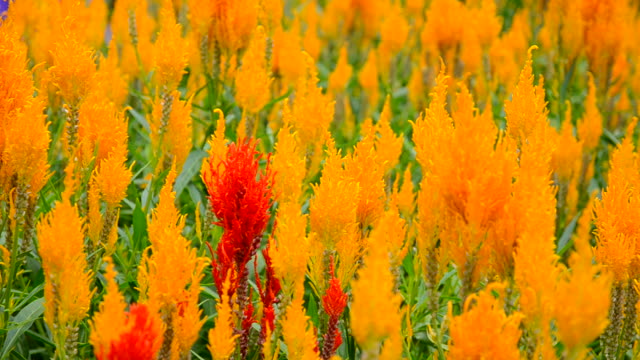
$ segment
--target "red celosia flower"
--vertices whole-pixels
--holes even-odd
[[[155,318],[151,315],[147,306],[133,304],[130,308],[127,320],[125,324],[128,328],[127,332],[122,333],[117,341],[112,342],[109,354],[107,360],[147,360],[155,359],[162,343],[161,337],[162,333],[161,327]]]
[[[230,144],[224,160],[220,161],[210,161],[210,170],[204,180],[209,196],[211,208],[218,220],[216,224],[225,230],[217,249],[217,263],[213,264],[216,285],[220,291],[223,278],[232,265],[235,265],[238,279],[242,279],[247,275],[246,266],[259,247],[264,232],[270,217],[269,209],[272,203],[272,193],[273,175],[268,157],[265,170],[260,170],[260,161],[263,155],[256,150],[256,141],[248,139],[237,143]]]
[[[321,356],[323,360],[327,360],[330,359],[342,342],[341,334],[338,329],[338,322],[347,304],[347,294],[343,292],[339,279],[336,278],[334,272],[333,258],[331,258],[329,271],[330,275],[329,286],[325,294],[322,299],[323,308],[329,316],[327,331],[323,337],[324,342],[322,347]]]

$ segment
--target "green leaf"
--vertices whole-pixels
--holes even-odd
[[[199,173],[202,164],[202,160],[207,156],[207,152],[202,150],[196,149],[189,154],[186,160],[181,173],[180,173],[175,182],[174,189],[178,198],[182,192],[193,178],[193,177]]]
[[[572,247],[573,243],[572,238],[578,219],[578,215],[576,215],[567,226],[564,230],[558,242],[557,249],[557,253],[561,256]]]
[[[9,326],[9,330],[5,339],[0,357],[0,359],[6,359],[18,340],[32,325],[35,320],[42,316],[44,309],[44,296],[35,300],[21,310],[11,321],[13,324]]]

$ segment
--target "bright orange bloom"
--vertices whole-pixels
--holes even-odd
[[[516,360],[521,358],[518,346],[521,333],[520,328],[521,315],[517,313],[507,316],[504,312],[502,303],[492,295],[492,289],[500,288],[500,285],[494,284],[488,286],[486,290],[472,295],[465,301],[463,314],[454,317],[449,306],[449,315],[451,319],[450,330],[450,347],[448,355],[448,359],[497,359],[501,360],[512,359]]]

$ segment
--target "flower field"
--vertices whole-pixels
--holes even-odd
[[[636,147],[640,88],[640,0],[0,0],[0,359],[310,360],[363,359],[640,359],[640,159]]]

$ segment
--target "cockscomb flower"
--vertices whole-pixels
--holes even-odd
[[[410,221],[414,213],[416,206],[414,189],[414,185],[412,179],[412,170],[410,165],[408,165],[404,172],[403,176],[397,175],[393,188],[393,192],[390,196],[390,205],[396,207],[405,220]],[[400,186],[400,179],[402,178],[402,186]]]
[[[213,15],[213,33],[215,41],[221,50],[227,54],[233,54],[242,49],[246,48],[250,40],[251,35],[257,24],[258,12],[258,4],[253,1],[243,0],[239,1],[215,0]]]
[[[96,174],[96,184],[100,190],[102,198],[110,208],[115,208],[119,207],[121,201],[125,198],[127,189],[131,181],[132,175],[131,169],[125,165],[126,158],[126,154],[119,154],[114,151],[107,158],[102,160]]]
[[[234,329],[233,325],[235,321],[234,316],[234,305],[233,298],[228,294],[231,286],[231,276],[227,273],[225,280],[219,293],[220,298],[216,305],[217,315],[216,321],[214,326],[209,332],[208,337],[209,343],[208,348],[214,360],[228,360],[236,348],[236,340],[238,335],[234,333]]]
[[[312,323],[309,321],[309,317],[305,315],[305,309],[303,305],[303,294],[297,294],[286,310],[286,314],[283,320],[281,320],[283,339],[288,351],[288,358],[294,360],[318,360],[319,356],[317,352],[317,348],[315,330]]]
[[[6,141],[4,151],[0,156],[0,170],[16,176],[18,183],[29,187],[30,197],[35,197],[44,186],[48,178],[49,166],[48,159],[48,153],[50,138],[48,127],[43,111],[44,107],[40,98],[33,98],[14,114],[15,118],[5,129]]]
[[[494,284],[478,294],[473,294],[465,301],[463,314],[453,317],[451,305],[449,309],[450,327],[450,345],[448,359],[482,359],[487,358],[504,360],[511,359],[520,359],[520,352],[518,348],[521,332],[519,328],[522,314],[516,313],[507,316],[504,312],[501,302],[491,293],[498,285]]]
[[[585,112],[582,117],[578,122],[577,129],[579,140],[582,141],[585,151],[588,152],[593,151],[597,146],[603,131],[603,120],[597,105],[596,86],[593,77],[593,75],[589,74],[588,85],[588,91],[585,103]]]
[[[152,245],[143,253],[138,273],[138,280],[140,292],[140,302],[152,305],[160,311],[165,327],[164,341],[158,357],[166,359],[170,356],[182,356],[189,353],[192,342],[203,323],[198,308],[198,296],[202,272],[207,263],[206,258],[197,256],[196,251],[182,234],[185,220],[179,213],[175,206],[175,194],[172,190],[176,175],[175,171],[172,167],[160,193],[160,201],[151,214],[148,226],[149,239]],[[172,269],[169,273],[165,269]]]
[[[162,343],[162,333],[161,320],[145,305],[132,304],[129,311],[125,311],[127,306],[116,281],[116,274],[113,263],[107,258],[107,269],[105,275],[107,282],[107,289],[98,311],[94,315],[91,322],[90,342],[94,348],[94,353],[99,360],[120,359],[155,359]]]
[[[335,102],[328,96],[322,93],[322,88],[318,86],[318,77],[315,63],[313,59],[305,52],[306,74],[300,77],[297,82],[295,89],[295,100],[292,107],[292,125],[298,134],[301,146],[304,150],[309,151],[326,139],[326,134],[333,119],[335,108]],[[322,155],[315,153],[316,156]]]
[[[297,134],[292,132],[291,125],[289,124],[290,114],[289,108],[285,105],[284,115],[285,119],[285,123],[278,132],[277,141],[275,145],[275,153],[273,157],[273,168],[275,175],[275,181],[274,190],[279,195],[280,201],[284,202],[288,201],[299,202],[302,196],[302,187],[305,176],[305,156],[297,144]]]
[[[378,135],[375,140],[376,155],[380,164],[382,164],[384,174],[388,175],[393,168],[398,164],[403,145],[404,137],[396,135],[391,127],[391,120],[392,112],[390,102],[390,96],[388,95],[376,126],[376,131]]]
[[[208,156],[204,158],[201,168],[201,177],[203,180],[210,177],[211,169],[213,168],[217,168],[219,163],[226,157],[227,147],[228,142],[225,137],[226,123],[224,113],[219,109],[215,109],[214,112],[218,115],[218,119],[216,122],[216,129],[207,142],[209,147]]]
[[[161,165],[160,169],[168,169],[174,161],[177,170],[181,169],[192,147],[192,121],[191,117],[192,105],[192,98],[185,100],[179,100],[180,94],[179,90],[174,90],[169,94],[172,99],[169,109],[169,114],[163,113],[166,109],[165,100],[159,97],[155,97],[150,123],[151,137],[158,157],[158,164]]]
[[[96,168],[100,167],[103,160],[107,159],[112,152],[118,154],[127,154],[128,130],[127,120],[123,111],[119,110],[114,103],[107,99],[99,92],[92,92],[82,104],[79,109],[79,122],[78,135],[80,144],[77,154],[79,157],[79,161],[82,166],[88,166],[93,160]]]
[[[578,176],[581,166],[581,162],[583,142],[576,139],[571,119],[571,104],[567,101],[567,109],[564,121],[558,135],[558,146],[552,157],[552,168],[558,176],[561,181],[567,183],[574,178]]]
[[[329,77],[328,84],[328,89],[330,93],[337,94],[344,92],[348,82],[351,77],[352,72],[352,68],[348,61],[347,46],[343,45],[340,50],[336,66],[334,70]]]
[[[521,74],[512,99],[505,102],[505,109],[507,120],[507,126],[508,134],[520,143],[524,142],[533,131],[535,127],[546,123],[548,113],[544,99],[544,90],[534,85],[534,77],[532,67],[532,52],[538,48],[535,45],[529,48],[527,60]]]
[[[358,81],[363,89],[367,96],[367,104],[370,109],[374,109],[377,107],[379,95],[379,85],[377,60],[378,61],[376,52],[372,49],[368,53],[366,61],[358,73]]]
[[[406,221],[399,216],[399,211],[395,208],[391,208],[382,214],[381,218],[372,231],[369,240],[368,247],[376,246],[385,248],[388,252],[392,269],[400,266],[409,249],[405,245],[405,241],[407,230],[406,225]]]
[[[305,57],[302,51],[302,42],[300,36],[300,31],[297,18],[290,28],[285,30],[281,27],[277,28],[273,36],[273,47],[271,59],[271,70],[275,77],[280,78],[284,86],[284,90],[295,84],[297,79],[305,74],[306,68]]]
[[[70,106],[72,111],[76,108],[87,95],[94,84],[93,81],[96,73],[95,52],[78,40],[80,38],[75,34],[68,31],[63,31],[63,38],[56,42],[52,51],[53,65],[50,69],[53,84],[57,87],[60,94],[66,103]]]
[[[217,269],[230,260],[238,274],[239,278],[246,277],[247,273],[246,265],[255,254],[258,248],[270,217],[269,209],[272,203],[273,177],[269,158],[265,170],[260,170],[260,162],[263,156],[256,149],[256,140],[247,139],[240,142],[230,144],[227,151],[226,158],[216,164],[210,161],[210,168],[207,177],[203,179],[207,188],[211,208],[218,220],[215,224],[224,228],[224,233],[217,250],[219,264],[214,267],[214,274],[218,273],[216,282],[218,286],[222,285],[222,276],[228,269]]]
[[[390,268],[391,266],[387,249],[383,246],[372,246],[364,260],[364,267],[358,273],[360,277],[352,282],[352,292],[353,300],[350,307],[351,327],[353,336],[363,351],[374,358],[378,355],[377,351],[380,345],[396,333],[401,331],[401,322],[400,307],[402,299],[399,294],[394,293],[395,285],[395,280]],[[371,317],[372,313],[386,314],[384,316]]]
[[[326,333],[323,336],[323,341],[321,353],[322,359],[327,360],[331,358],[342,342],[342,338],[338,326],[338,322],[347,304],[348,295],[342,290],[342,286],[339,279],[335,278],[333,257],[330,259],[329,274],[330,278],[328,287],[322,298],[322,305],[325,312],[329,317]]]
[[[45,276],[45,304],[44,317],[45,321],[54,334],[59,352],[64,348],[73,352],[77,344],[65,344],[68,339],[73,339],[77,334],[79,324],[86,316],[89,310],[93,291],[90,288],[92,277],[91,271],[87,271],[87,262],[84,250],[84,226],[76,207],[71,205],[67,197],[58,203],[55,208],[42,219],[37,227],[37,234],[39,241],[39,251]],[[71,356],[74,354],[67,352]]]
[[[300,205],[296,202],[289,201],[281,203],[278,208],[276,219],[277,225],[274,232],[274,238],[270,239],[270,252],[276,277],[280,280],[285,296],[292,298],[297,288],[303,286],[306,272],[307,272],[307,264],[310,254],[310,246],[308,237],[306,235],[306,230],[308,223],[308,215],[301,212]]]
[[[372,126],[364,135],[364,138],[356,144],[353,154],[345,159],[345,173],[358,183],[359,189],[359,194],[356,213],[359,225],[362,230],[366,230],[368,226],[375,224],[384,211],[385,197],[384,167],[378,157],[375,147],[375,130]]]
[[[128,95],[128,82],[129,78],[119,66],[119,62],[118,49],[115,41],[112,40],[109,44],[107,56],[101,55],[99,59],[99,67],[96,74],[96,83],[101,84],[94,91],[100,92],[105,97],[114,103],[117,107],[121,107],[125,102]]]
[[[4,157],[4,153],[7,139],[6,133],[11,123],[15,122],[15,118],[16,112],[26,106],[33,96],[33,81],[31,73],[27,69],[27,48],[21,41],[15,30],[13,23],[9,20],[4,20],[0,28],[0,77],[3,81],[0,81],[0,183],[2,182]]]
[[[180,81],[188,62],[188,53],[189,47],[187,39],[182,38],[182,26],[176,22],[173,6],[173,2],[169,0],[164,0],[160,11],[161,27],[154,45],[154,67],[157,77],[157,84],[170,90],[174,89]]]
[[[258,26],[255,31],[247,50],[242,58],[242,65],[236,73],[235,83],[236,85],[236,101],[241,108],[251,114],[256,114],[266,105],[270,98],[270,88],[272,80],[267,69],[267,57],[266,53],[267,39],[265,31],[262,26]],[[257,124],[252,124],[252,126],[257,126]]]

